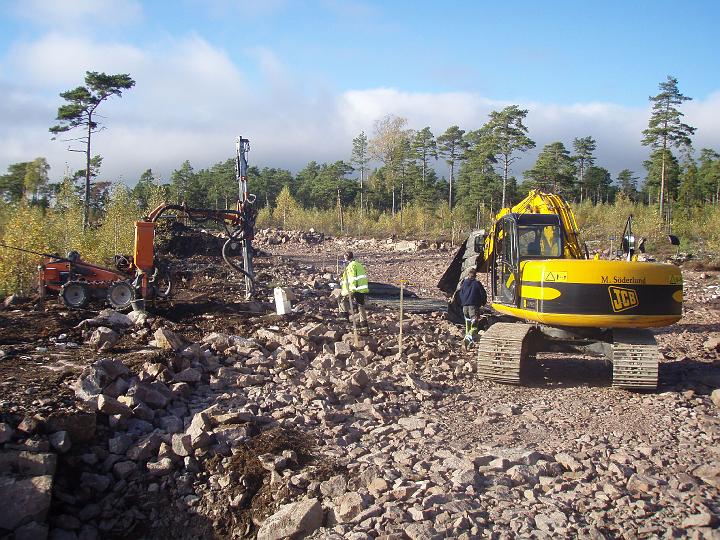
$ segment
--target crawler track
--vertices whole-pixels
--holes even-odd
[[[612,345],[613,380],[612,385],[616,387],[634,390],[653,390],[657,388],[658,378],[658,360],[659,352],[657,343],[653,334],[646,330],[624,330],[618,329],[613,332],[614,341]]]
[[[477,366],[478,374],[481,378],[508,384],[520,384],[522,363],[527,353],[527,338],[533,326],[528,324],[514,323],[495,323],[487,330],[478,343],[478,362]]]

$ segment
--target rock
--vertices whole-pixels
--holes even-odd
[[[165,457],[156,462],[148,462],[146,466],[151,476],[163,476],[169,474],[173,469],[173,461],[169,457]]]
[[[406,536],[411,540],[431,540],[437,537],[437,532],[428,521],[422,521],[424,522],[412,523],[404,526],[403,530]]]
[[[263,522],[257,534],[257,540],[277,540],[307,536],[322,526],[323,520],[323,512],[319,499],[311,498],[281,506],[278,511]]]
[[[281,471],[286,467],[287,461],[284,457],[280,456],[273,455],[272,453],[267,453],[256,456],[261,465],[264,469],[271,472],[276,471]]]
[[[2,422],[0,425],[0,444],[6,443],[6,442],[10,441],[13,435],[14,431],[10,425],[6,423]]]
[[[703,344],[703,348],[708,351],[720,351],[720,333],[715,335],[711,335]]]
[[[9,477],[0,479],[0,491],[2,491],[2,504],[0,504],[0,529],[12,530],[21,525],[31,521],[44,522],[49,511],[52,495],[53,476],[49,475],[41,475],[30,478],[16,480]]]
[[[177,456],[183,457],[191,455],[193,449],[191,440],[191,436],[187,434],[175,434],[172,436],[171,443],[172,450]]]
[[[368,384],[370,380],[367,374],[364,369],[360,369],[351,376],[351,382],[361,388],[363,388]]]
[[[108,439],[108,448],[111,453],[123,456],[132,443],[131,437],[124,433],[121,433],[112,438]]]
[[[340,522],[346,522],[350,521],[364,510],[366,506],[363,496],[356,492],[349,492],[332,501],[336,508],[335,514]]]
[[[190,436],[193,449],[204,448],[212,444],[212,438],[209,432],[212,428],[211,424],[208,417],[205,413],[201,412],[195,415],[190,425],[186,431],[186,434]]]
[[[181,350],[185,345],[182,339],[176,334],[167,328],[161,327],[156,330],[154,334],[154,338],[157,346],[163,349],[177,351]]]
[[[647,475],[637,474],[633,474],[627,482],[627,489],[632,492],[641,493],[651,493],[656,488],[665,483],[663,480]]]
[[[347,489],[347,481],[345,477],[341,475],[336,475],[327,480],[320,483],[320,491],[326,498],[334,499],[339,497],[345,493]]]
[[[153,408],[163,408],[169,403],[169,395],[166,395],[157,390],[153,387],[145,383],[140,383],[130,388],[129,394],[135,397],[142,402]]]
[[[322,336],[326,332],[327,328],[323,325],[315,323],[311,323],[304,327],[298,331],[298,335],[304,336],[310,338],[317,338]]]
[[[108,415],[119,415],[123,417],[128,417],[132,415],[132,411],[128,406],[121,403],[112,397],[101,394],[98,398],[97,404],[98,410]]]
[[[57,455],[49,453],[38,453],[26,451],[5,451],[0,454],[0,475],[25,476],[38,476],[47,475],[51,476],[55,474],[57,462]]]
[[[159,422],[161,427],[168,433],[173,434],[182,432],[184,427],[181,419],[176,416],[172,415],[168,415],[160,418]]]
[[[52,434],[49,438],[51,446],[56,450],[61,453],[65,453],[70,449],[72,444],[71,439],[69,435],[66,431],[59,431]]]
[[[349,344],[345,342],[336,342],[334,345],[334,353],[337,358],[345,359],[349,357],[352,352]]]
[[[220,333],[214,332],[213,333],[206,335],[202,340],[203,343],[211,345],[215,351],[221,353],[230,347],[230,340],[228,335]]]
[[[715,523],[716,519],[715,516],[707,511],[702,511],[702,512],[689,516],[683,520],[682,524],[682,528],[703,527],[712,527]]]
[[[101,322],[105,322],[107,326],[125,328],[133,325],[133,320],[128,316],[112,309],[103,309],[95,319]]]
[[[91,441],[95,436],[97,418],[95,412],[85,412],[77,411],[72,413],[62,412],[55,413],[50,416],[46,422],[46,428],[49,432],[66,431],[69,435],[71,440],[76,443],[83,443]]]
[[[155,433],[151,433],[142,439],[141,439],[133,446],[128,450],[126,454],[128,458],[134,461],[146,461],[155,455],[161,444],[162,440],[159,434]]]
[[[566,469],[571,471],[576,472],[582,469],[583,465],[579,461],[569,454],[565,453],[559,453],[554,456],[556,462],[562,465]]]
[[[147,321],[148,317],[147,313],[143,311],[133,311],[127,314],[128,319],[132,322],[134,326],[140,327],[144,326]]]
[[[548,532],[551,532],[566,526],[567,522],[567,516],[558,510],[545,514],[539,514],[534,517],[535,525],[538,529]]]
[[[198,382],[202,379],[202,374],[200,370],[193,368],[187,368],[174,376],[173,380],[176,382]]]
[[[713,390],[710,396],[711,399],[715,406],[720,408],[720,389],[716,389],[714,390]]]
[[[94,347],[100,351],[110,350],[120,339],[120,335],[109,327],[99,326],[92,334],[88,341],[89,345]]]
[[[111,480],[108,476],[86,472],[83,472],[80,479],[80,482],[82,486],[91,490],[97,493],[101,493],[108,489],[111,482]]]
[[[134,472],[138,469],[138,465],[132,461],[121,461],[116,463],[113,467],[113,472],[116,478],[123,480],[130,476]]]
[[[104,394],[114,398],[117,398],[123,395],[129,389],[129,384],[126,379],[122,377],[118,377],[117,379],[105,387],[103,391]]]

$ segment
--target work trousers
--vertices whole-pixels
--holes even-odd
[[[367,316],[365,306],[365,293],[352,293],[352,295],[340,296],[338,299],[340,313],[350,313],[350,308],[351,296],[354,301],[353,306],[356,314],[358,314],[360,322],[366,325],[367,323]]]

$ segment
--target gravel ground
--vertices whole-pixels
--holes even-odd
[[[366,266],[371,280],[392,283],[405,278],[422,298],[442,299],[435,286],[452,255],[451,249],[423,249],[418,243],[332,239],[313,234],[267,232],[259,235],[258,247],[272,255],[257,260],[259,282],[264,283],[255,302],[243,302],[241,286],[216,258],[203,255],[181,260],[183,285],[175,301],[145,318],[68,311],[53,301],[40,309],[28,302],[0,311],[0,491],[14,500],[26,495],[34,503],[0,510],[0,537],[33,533],[54,538],[275,538],[310,536],[316,538],[719,538],[720,496],[720,358],[720,277],[717,272],[685,271],[685,315],[679,324],[655,331],[662,354],[659,390],[652,393],[633,393],[611,388],[611,367],[601,359],[569,355],[538,355],[525,386],[504,386],[477,379],[473,353],[460,350],[461,332],[439,312],[407,315],[403,356],[398,355],[397,309],[377,305],[370,310],[371,335],[356,342],[345,323],[336,321],[329,291],[337,255],[349,247]],[[287,286],[296,296],[292,316],[272,315],[269,284]]]

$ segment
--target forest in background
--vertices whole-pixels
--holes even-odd
[[[257,196],[258,226],[321,230],[326,233],[366,236],[410,236],[457,241],[470,230],[487,226],[500,208],[514,204],[535,187],[559,193],[572,203],[583,233],[593,248],[604,249],[610,236],[619,234],[627,214],[634,213],[639,233],[660,244],[670,230],[681,237],[684,247],[704,257],[720,251],[720,153],[706,147],[695,153],[690,142],[695,129],[683,123],[679,106],[688,99],[679,92],[676,79],[670,77],[660,84],[660,93],[650,98],[654,108],[642,141],[650,150],[642,178],[634,171],[623,169],[615,178],[595,159],[596,141],[589,135],[576,138],[567,146],[560,140],[543,146],[533,166],[516,178],[512,164],[535,144],[523,122],[529,112],[513,105],[490,113],[488,123],[468,132],[453,125],[437,136],[429,128],[410,129],[406,118],[389,115],[377,121],[369,138],[363,131],[348,144],[348,159],[329,163],[310,162],[296,174],[281,168],[251,166],[248,172],[249,190]],[[87,260],[105,264],[116,253],[132,252],[133,222],[162,202],[183,202],[194,208],[225,208],[233,206],[238,193],[234,158],[197,170],[186,160],[164,180],[148,168],[132,187],[102,176],[102,156],[91,156],[88,136],[86,168],[72,173],[65,171],[61,180],[52,183],[46,158],[12,164],[0,178],[0,243],[37,251],[64,253],[77,249]],[[37,257],[0,247],[0,294],[32,287]],[[88,76],[125,77],[124,88],[131,88],[129,76],[110,76],[88,72]],[[436,170],[443,161],[449,174],[440,176]],[[61,94],[66,100],[73,96],[77,90]],[[94,127],[91,117],[86,124],[91,134]]]

